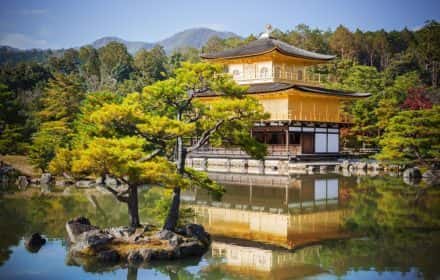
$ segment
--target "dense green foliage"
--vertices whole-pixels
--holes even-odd
[[[134,227],[139,225],[137,210],[137,188],[143,185],[157,185],[170,188],[192,186],[201,187],[220,192],[221,188],[203,173],[184,167],[186,154],[203,146],[209,141],[217,145],[238,145],[255,157],[261,158],[265,152],[265,147],[250,136],[250,130],[255,122],[267,117],[257,99],[245,96],[246,88],[238,86],[230,76],[218,75],[223,72],[221,66],[204,63],[193,64],[185,63],[175,71],[175,76],[145,87],[142,93],[134,92],[122,98],[108,92],[91,93],[83,97],[82,90],[76,82],[69,77],[59,76],[49,82],[49,87],[43,102],[43,109],[39,114],[42,121],[39,131],[35,134],[30,156],[34,163],[44,171],[48,166],[51,172],[57,174],[70,174],[76,177],[89,176],[102,177],[109,176],[126,185],[128,189],[106,187],[121,201],[128,203]],[[195,98],[195,94],[207,90],[224,93],[217,102],[205,103]],[[178,147],[185,147],[184,157],[177,155],[183,151]],[[198,139],[194,144],[191,139]]]
[[[303,24],[284,32],[277,29],[272,32],[272,36],[298,47],[317,52],[337,54],[338,58],[329,64],[314,67],[311,71],[317,73],[328,74],[327,87],[373,93],[371,97],[345,106],[345,111],[353,117],[354,127],[343,134],[345,147],[366,147],[378,149],[391,142],[382,141],[391,119],[402,110],[428,109],[439,102],[438,78],[440,57],[439,52],[440,24],[435,21],[428,21],[423,28],[416,31],[405,29],[398,31],[365,31],[357,30],[353,32],[341,25],[335,31],[314,29]],[[48,133],[42,133],[40,129],[47,120],[43,120],[41,112],[47,112],[51,110],[44,101],[51,82],[62,76],[78,81],[81,94],[77,95],[71,91],[72,99],[95,92],[111,92],[118,96],[122,97],[133,92],[141,92],[144,87],[165,79],[176,76],[177,71],[185,61],[199,62],[199,52],[209,52],[218,51],[239,46],[256,39],[253,34],[245,38],[231,37],[224,40],[214,36],[199,50],[192,48],[175,49],[168,57],[161,46],[156,46],[150,50],[141,49],[133,57],[122,43],[112,42],[99,49],[95,49],[91,46],[59,51],[33,51],[37,59],[31,59],[29,54],[22,53],[22,59],[18,55],[0,67],[0,83],[6,86],[2,91],[2,102],[16,113],[8,114],[8,121],[1,120],[0,153],[25,153],[32,150],[32,142],[36,143]],[[78,111],[78,107],[67,108],[61,103],[54,102],[52,109]],[[70,129],[74,126],[70,117],[64,127]],[[57,90],[67,92],[61,83]],[[3,49],[5,57],[12,51],[7,49]],[[64,95],[67,103],[70,98],[68,95]]]
[[[377,156],[378,159],[389,162],[406,164],[415,163],[428,165],[432,161],[437,161],[440,157],[440,106],[435,106],[431,109],[402,111],[391,118],[380,143],[383,148]]]

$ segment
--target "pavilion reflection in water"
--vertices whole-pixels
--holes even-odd
[[[343,186],[350,183],[353,178],[346,178],[333,174],[311,175],[293,178],[285,176],[269,176],[230,174],[210,174],[211,178],[224,185],[226,191],[221,200],[215,200],[207,192],[199,191],[187,191],[182,194],[182,199],[193,208],[196,213],[196,222],[204,225],[207,230],[215,236],[219,236],[244,239],[268,243],[284,247],[289,249],[327,239],[346,237],[347,235],[341,228],[342,221],[349,211],[345,206],[343,191]]]
[[[211,251],[212,257],[219,257],[223,260],[218,264],[222,271],[233,274],[237,274],[240,276],[251,276],[252,278],[271,279],[290,279],[298,277],[311,276],[326,272],[320,266],[309,264],[310,260],[314,259],[319,256],[321,246],[317,245],[308,247],[293,253],[285,250],[272,250],[255,247],[243,246],[235,244],[231,244],[222,242],[213,242],[211,246]]]

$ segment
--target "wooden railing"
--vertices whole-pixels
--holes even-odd
[[[288,120],[308,121],[327,122],[348,123],[352,123],[350,117],[343,113],[335,114],[331,114],[324,112],[316,112],[310,111],[304,112],[300,112],[293,110],[289,110],[286,112],[270,112],[270,120],[281,120],[279,121]]]
[[[322,84],[329,81],[334,81],[335,77],[329,74],[313,73],[308,73],[305,71],[298,72],[284,71],[278,71],[263,73],[256,72],[252,71],[253,72],[245,72],[239,75],[233,75],[234,80],[241,84],[244,84],[258,82],[272,81],[276,80],[308,84]]]
[[[235,156],[239,155],[243,156],[247,156],[246,152],[237,147],[228,147],[230,148],[219,147],[205,146],[193,152],[193,154],[205,154],[221,156]],[[286,144],[275,145],[267,144],[267,156],[286,156],[296,155],[301,153],[301,145],[284,145]]]

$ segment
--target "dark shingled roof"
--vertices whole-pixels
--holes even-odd
[[[335,90],[312,86],[299,85],[284,83],[275,82],[271,83],[265,83],[253,84],[249,85],[247,92],[249,94],[269,93],[274,92],[282,91],[288,89],[296,89],[301,91],[319,94],[336,96],[351,97],[368,97],[372,94],[368,93],[358,93],[349,91]],[[215,92],[209,91],[205,91],[196,95],[199,97],[209,97],[218,96],[219,94]]]
[[[286,55],[291,56],[307,59],[320,60],[326,61],[335,58],[335,56],[316,53],[299,48],[273,38],[263,38],[251,42],[243,46],[219,52],[207,54],[200,54],[201,58],[208,59],[228,58],[243,57],[252,56],[269,52],[275,49],[281,53]]]

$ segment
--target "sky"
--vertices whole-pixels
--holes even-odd
[[[223,31],[230,31],[242,36],[264,32],[264,26],[269,23],[274,27],[284,31],[292,29],[297,25],[303,23],[315,28],[326,29],[335,29],[340,23],[352,30],[358,28],[362,30],[400,30],[406,27],[413,30],[421,27],[427,19],[440,21],[440,0],[299,0],[242,0],[208,0],[200,1],[184,0],[178,1],[162,0],[156,1],[124,0],[0,0],[0,44],[20,48],[66,48],[84,45],[105,36],[116,36],[126,40],[137,41],[156,42],[188,28],[205,27]]]

